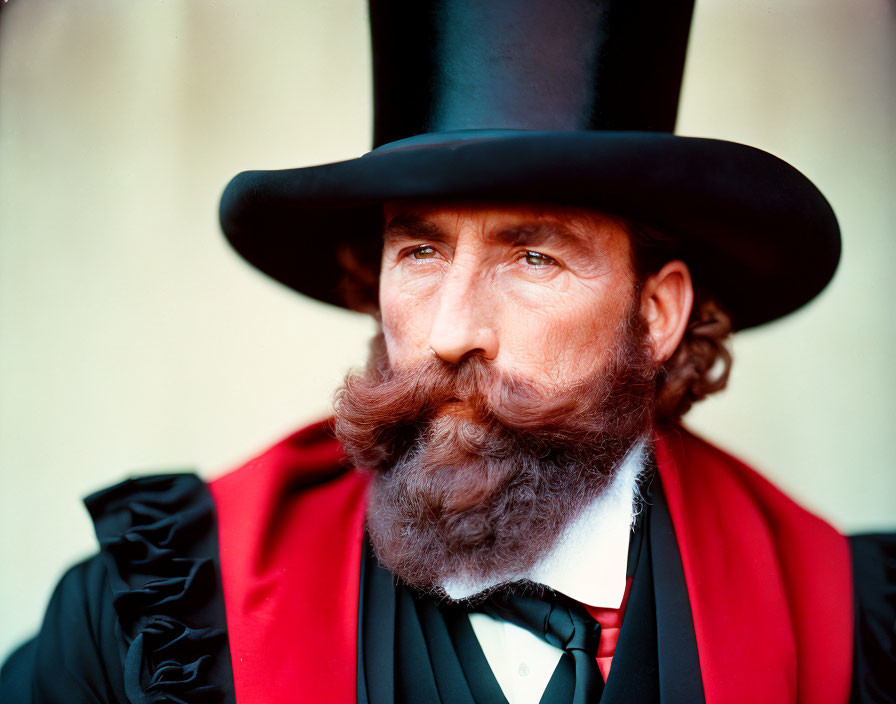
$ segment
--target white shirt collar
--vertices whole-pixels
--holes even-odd
[[[640,441],[630,449],[608,489],[600,494],[566,529],[554,547],[528,573],[515,576],[511,579],[489,582],[473,582],[461,579],[448,579],[441,585],[450,598],[457,600],[469,598],[506,581],[518,581],[526,579],[539,583],[590,606],[616,609],[621,605],[625,590],[629,542],[634,516],[637,480],[645,465],[645,441]]]

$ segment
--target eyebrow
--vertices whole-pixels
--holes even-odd
[[[536,247],[548,244],[553,244],[571,246],[588,246],[591,242],[558,222],[538,222],[507,228],[496,233],[498,239],[512,246],[527,245]]]
[[[383,239],[385,243],[396,240],[405,239],[423,239],[442,242],[447,239],[446,233],[434,223],[419,217],[408,214],[402,214],[391,220],[384,228]]]

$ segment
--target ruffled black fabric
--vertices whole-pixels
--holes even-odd
[[[850,540],[852,555],[855,607],[855,639],[853,684],[851,702],[865,704],[883,704],[896,702],[896,533],[852,536]]]
[[[220,576],[214,503],[205,484],[196,475],[171,474],[129,480],[86,498],[85,503],[94,521],[122,638],[122,657],[125,693],[131,704],[177,704],[234,701],[231,664],[226,632],[226,620]]]

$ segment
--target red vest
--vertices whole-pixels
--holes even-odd
[[[679,546],[692,611],[706,704],[733,704],[738,702],[842,704],[848,700],[852,663],[853,606],[849,551],[845,538],[815,516],[807,513],[747,466],[682,429],[665,430],[654,439],[657,464]],[[209,484],[218,514],[221,565],[237,701],[241,704],[276,704],[301,701],[347,704],[356,699],[357,619],[361,549],[367,477],[345,468],[343,452],[322,423],[299,431],[249,463]]]

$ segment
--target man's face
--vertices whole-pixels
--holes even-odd
[[[563,388],[603,369],[631,306],[635,287],[628,236],[622,224],[614,218],[585,210],[555,206],[410,204],[390,203],[385,208],[384,246],[380,282],[380,301],[385,342],[391,364],[405,366],[434,355],[453,365],[474,354],[492,361],[496,368],[516,374],[549,388]]]
[[[349,376],[336,398],[335,432],[353,463],[375,472],[367,509],[367,531],[379,562],[409,584],[434,590],[449,581],[478,588],[521,578],[551,547],[571,520],[606,488],[627,451],[650,432],[660,362],[679,340],[690,304],[686,266],[672,262],[636,287],[626,229],[614,218],[575,209],[484,205],[395,204],[387,205],[380,290],[383,335],[377,337],[365,372]]]

